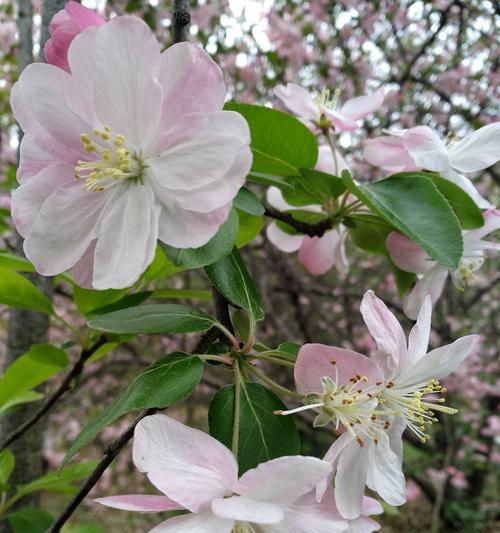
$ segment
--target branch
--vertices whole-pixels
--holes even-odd
[[[33,426],[50,411],[62,396],[71,389],[73,381],[81,375],[86,361],[106,342],[106,338],[103,334],[89,349],[82,350],[79,358],[57,390],[46,401],[40,409],[33,414],[30,418],[17,428],[14,432],[10,434],[0,447],[0,451],[2,451],[20,438]]]
[[[329,219],[313,224],[297,220],[289,213],[284,213],[270,206],[265,208],[264,215],[268,217],[285,223],[301,233],[309,236],[310,237],[319,237],[323,236],[325,232],[332,228],[332,223]]]
[[[189,0],[174,0],[174,9],[172,17],[173,23],[172,27],[173,39],[173,44],[183,42],[188,40],[188,29],[191,19],[189,11]]]
[[[156,407],[143,411],[125,431],[113,442],[107,447],[104,457],[96,467],[83,486],[76,495],[57,520],[51,526],[45,533],[58,533],[64,525],[69,519],[85,498],[97,483],[105,471],[133,436],[136,425],[144,418],[157,412]]]

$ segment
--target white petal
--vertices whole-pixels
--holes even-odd
[[[60,187],[51,194],[43,204],[36,220],[24,243],[24,249],[26,256],[35,266],[38,272],[44,275],[56,275],[73,267],[85,253],[89,245],[97,236],[98,221],[108,196],[107,192],[99,193],[85,190],[80,182],[76,182]]]
[[[331,473],[332,467],[329,463],[313,457],[295,456],[288,456],[267,461],[248,471],[240,478],[234,489],[237,493],[250,498],[281,504],[291,503],[311,490]]]
[[[497,162],[500,157],[500,122],[495,122],[472,132],[462,139],[451,144],[448,148],[452,166],[460,172],[475,172],[489,167]]]
[[[214,500],[232,494],[232,488],[237,478],[237,465],[233,454],[224,446],[206,433],[186,426],[164,415],[154,415],[144,419],[137,425],[134,438],[133,453],[134,463],[141,472],[145,472],[152,483],[167,496],[193,512],[198,512]]]
[[[152,190],[149,186],[132,183],[116,185],[105,207],[99,224],[98,237],[94,258],[94,269],[93,286],[97,289],[121,288],[131,286],[140,276],[154,258],[158,233],[158,223],[160,208],[154,204],[154,196]]]
[[[303,120],[309,122],[317,121],[320,117],[319,108],[307,91],[298,85],[289,82],[286,86],[277,86],[274,91],[275,96],[281,100],[288,110]]]
[[[472,182],[466,177],[452,170],[442,173],[442,176],[455,184],[465,191],[469,195],[479,208],[484,209],[488,209],[494,207],[491,203],[482,197],[477,190]]]
[[[433,306],[441,295],[449,272],[446,268],[441,265],[436,263],[414,286],[406,297],[403,303],[403,308],[406,315],[412,320],[416,320],[419,312],[427,295],[430,295]]]
[[[209,508],[196,514],[189,514],[171,518],[161,523],[148,532],[150,533],[230,533],[234,525],[234,521],[221,518],[213,514]]]
[[[405,148],[410,154],[417,166],[427,170],[436,171],[444,171],[450,168],[449,157],[445,143],[441,140],[437,133],[427,126],[419,126],[406,130],[403,135],[403,143]]]
[[[476,241],[481,239],[494,231],[500,229],[500,209],[490,209],[483,212],[484,224],[483,226],[477,229],[468,231],[464,233],[464,245],[468,244],[471,241]]]
[[[367,484],[371,489],[375,491],[388,503],[395,506],[402,505],[406,500],[406,483],[399,457],[392,451],[388,437],[384,436],[378,440],[378,444],[372,443],[368,446],[370,451]]]
[[[317,484],[316,489],[316,499],[318,502],[322,500],[325,494],[330,487],[338,465],[338,462],[342,452],[347,445],[353,445],[354,439],[350,433],[346,431],[341,436],[336,439],[325,455],[323,459],[333,465],[333,471],[326,479]]]
[[[341,107],[340,112],[343,115],[353,120],[357,120],[363,118],[379,109],[383,103],[385,96],[385,92],[383,88],[381,88],[372,94],[353,98],[345,102],[345,104]]]
[[[181,507],[166,496],[157,495],[137,495],[122,495],[99,498],[95,499],[95,502],[108,507],[121,510],[140,512],[161,512],[181,509]]]
[[[408,349],[405,360],[401,362],[400,368],[411,366],[427,353],[431,326],[432,304],[431,298],[429,295],[425,297],[424,302],[420,310],[416,323],[410,333],[408,343]]]
[[[251,522],[259,524],[276,524],[283,520],[284,516],[283,510],[279,505],[264,501],[260,501],[236,495],[229,498],[217,499],[212,502],[212,510],[217,516],[228,519],[244,522]]]
[[[270,242],[277,248],[281,251],[287,253],[295,252],[300,249],[304,236],[302,235],[295,235],[289,234],[279,228],[277,224],[273,222],[267,227],[266,234]]]
[[[415,384],[428,381],[432,379],[440,380],[455,371],[465,359],[474,349],[477,345],[479,339],[478,335],[468,335],[457,340],[451,344],[433,350],[421,359],[398,379],[398,387],[403,388]]]

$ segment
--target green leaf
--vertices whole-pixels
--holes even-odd
[[[86,360],[85,364],[87,365],[95,362],[103,358],[111,352],[121,344],[118,342],[107,342],[102,345],[94,352],[90,358]]]
[[[165,254],[160,244],[156,247],[155,257],[153,261],[148,267],[142,277],[146,281],[151,281],[161,277],[168,277],[183,270],[181,268],[175,266]]]
[[[35,272],[35,268],[28,260],[22,257],[18,256],[14,254],[4,252],[0,254],[0,267],[2,267],[17,271]]]
[[[110,425],[120,417],[129,412],[150,408],[165,408],[188,397],[200,382],[203,370],[203,365],[200,358],[181,353],[175,353],[161,359],[137,376],[119,396],[114,402],[106,407],[84,427],[71,446],[62,463],[61,468],[83,447],[96,437],[103,428]]]
[[[115,333],[131,334],[154,333],[176,333],[199,332],[205,331],[214,325],[215,321],[212,317],[202,312],[180,304],[154,304],[124,309],[96,317],[88,322],[89,327],[96,330]]]
[[[8,515],[7,516],[11,527],[14,533],[45,533],[55,519],[52,516],[43,510],[36,508],[25,507]]]
[[[277,349],[278,352],[285,357],[294,361],[295,361],[298,355],[299,350],[301,346],[299,344],[288,342],[284,342],[279,345]]]
[[[393,229],[384,219],[373,215],[365,214],[355,215],[355,218],[348,219],[348,232],[353,242],[362,250],[375,254],[382,255],[386,255],[386,239]]]
[[[152,294],[151,298],[156,299],[186,299],[206,301],[212,301],[212,295],[211,291],[207,290],[199,289],[185,289],[165,288],[161,289],[155,290]]]
[[[264,319],[264,314],[259,295],[238,250],[234,248],[231,254],[214,264],[206,267],[205,271],[216,289],[227,298],[230,302],[247,310],[250,314],[254,321]]]
[[[78,310],[83,314],[87,316],[94,310],[110,304],[119,300],[126,294],[128,289],[110,289],[101,291],[97,290],[85,289],[75,285],[73,288],[73,296],[74,302]]]
[[[144,291],[136,293],[125,295],[124,297],[114,302],[95,309],[88,313],[87,316],[90,318],[101,315],[109,313],[115,311],[132,307],[137,307],[148,299],[153,293],[153,291]]]
[[[263,185],[270,186],[274,186],[278,187],[281,191],[293,191],[295,187],[283,178],[278,176],[271,175],[263,173],[254,172],[250,172],[247,178],[249,181]]]
[[[40,398],[39,393],[31,393],[32,400],[25,400],[27,393],[56,374],[68,364],[68,356],[63,350],[48,344],[35,344],[29,350],[10,365],[0,380],[0,409],[4,409],[7,406],[12,406],[15,399],[23,400],[14,403],[24,403]],[[32,395],[36,394],[36,399]]]
[[[428,177],[418,176],[391,176],[380,181],[357,187],[348,171],[344,171],[341,175],[347,188],[375,212],[422,247],[429,255],[433,259],[450,269],[456,269],[463,253],[463,242],[460,226],[457,218],[447,201]]]
[[[40,400],[45,396],[41,393],[31,390],[16,394],[12,396],[4,403],[0,407],[0,416],[1,416],[12,408],[23,404],[30,403]]]
[[[265,107],[248,104],[227,103],[225,109],[239,112],[249,124],[251,136],[251,147],[253,155],[252,171],[260,173],[282,176],[289,176],[298,175],[298,168],[312,168],[316,163],[318,155],[318,150],[315,137],[305,125],[293,116],[283,112]]]
[[[237,249],[243,247],[255,239],[255,238],[261,231],[263,227],[264,222],[262,216],[256,216],[250,215],[244,212],[238,211],[239,221],[239,229],[238,238],[236,242]]]
[[[236,241],[238,234],[238,216],[235,210],[232,209],[227,221],[220,227],[216,235],[206,244],[200,248],[192,249],[177,249],[159,242],[163,249],[175,266],[186,268],[195,268],[202,267],[217,261],[230,253]]]
[[[9,449],[4,449],[0,454],[0,481],[1,491],[5,491],[5,487],[8,487],[8,481],[11,474],[14,469],[15,465],[15,457]]]
[[[291,205],[300,206],[315,204],[319,204],[324,205],[337,198],[346,191],[346,187],[341,178],[320,171],[307,169],[300,169],[300,176],[295,176],[288,179],[294,186],[294,192],[283,192],[285,200]]]
[[[254,193],[243,186],[239,191],[233,202],[233,206],[242,211],[251,215],[259,216],[264,214],[264,206],[260,202]]]
[[[395,174],[395,176],[406,176],[410,177],[415,176],[426,177],[432,180],[434,184],[447,200],[458,218],[463,229],[475,229],[484,225],[484,220],[480,209],[468,194],[461,188],[454,183],[433,173],[421,172],[423,173],[413,172]]]
[[[409,290],[417,279],[416,274],[404,271],[399,268],[393,263],[388,254],[387,253],[387,257],[389,261],[390,267],[394,277],[398,291],[399,298],[402,298]]]
[[[287,455],[297,455],[300,451],[300,441],[293,417],[281,416],[272,413],[277,410],[285,410],[286,406],[274,393],[257,383],[242,383],[241,388],[238,458],[240,474],[268,460]],[[235,385],[229,385],[218,391],[211,401],[209,408],[209,422],[210,434],[231,449],[233,429]]]
[[[64,471],[56,471],[50,472],[25,485],[18,485],[16,495],[20,497],[36,492],[43,491],[47,491],[56,493],[69,494],[76,492],[79,488],[73,483],[89,476],[98,464],[98,461],[91,461],[83,463],[68,466]]]
[[[41,291],[26,278],[22,275],[8,268],[0,267],[0,304],[4,304],[16,307],[29,309],[49,314],[53,314],[54,310],[50,301]]]

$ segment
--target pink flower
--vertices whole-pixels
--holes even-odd
[[[345,250],[345,241],[348,233],[344,227],[335,228],[326,232],[322,237],[313,237],[297,234],[293,235],[285,232],[275,223],[271,223],[267,229],[267,237],[274,246],[285,253],[299,252],[299,261],[311,275],[323,275],[335,266],[339,273],[343,275],[347,273],[349,265]],[[334,173],[334,163],[331,151],[328,146],[320,146],[318,160],[315,168],[323,172]],[[275,187],[270,187],[267,192],[267,200],[270,205],[281,211],[286,211],[295,208],[286,202],[280,190]],[[341,154],[337,151],[338,174],[348,168]],[[321,212],[322,208],[318,205],[307,205],[299,209],[314,212]]]
[[[68,61],[68,51],[71,43],[75,37],[87,28],[95,26],[99,26],[107,22],[102,17],[78,3],[73,1],[69,1],[64,8],[54,15],[49,27],[51,37],[44,46],[44,54],[46,62],[59,67],[69,72],[70,68]]]
[[[160,512],[170,510],[187,509],[190,513],[168,519],[152,529],[150,533],[230,533],[235,527],[237,531],[252,531],[251,524],[257,525],[262,533],[332,533],[346,530],[346,523],[338,515],[334,507],[329,504],[317,504],[311,491],[315,485],[329,474],[331,467],[327,462],[311,457],[293,456],[274,459],[246,472],[238,480],[238,465],[231,451],[212,437],[200,431],[186,426],[164,415],[153,415],[142,420],[136,427],[133,448],[133,460],[138,469],[147,475],[149,479],[165,496],[132,495],[116,496],[96,499],[98,503],[118,509],[143,512]]]
[[[323,91],[317,98],[313,98],[304,88],[289,82],[286,86],[276,86],[274,93],[282,101],[285,106],[310,128],[316,129],[325,122],[330,123],[338,131],[356,131],[359,127],[359,121],[377,110],[383,103],[385,91],[381,88],[372,94],[351,99],[340,106],[337,97],[331,98],[329,91]]]
[[[483,212],[485,224],[480,228],[463,232],[464,250],[458,269],[450,271],[445,267],[430,259],[424,251],[414,242],[405,236],[394,231],[387,237],[386,246],[391,258],[398,267],[405,271],[419,274],[419,279],[406,297],[403,306],[406,315],[411,319],[415,319],[426,295],[430,295],[433,304],[438,300],[442,293],[447,278],[450,273],[456,285],[461,289],[465,288],[469,282],[477,277],[474,273],[479,270],[484,262],[485,250],[500,250],[500,244],[484,240],[483,237],[500,228],[500,209],[490,209]]]
[[[427,126],[420,126],[404,130],[389,130],[390,136],[385,136],[365,141],[364,148],[364,157],[370,164],[381,167],[391,173],[421,169],[438,172],[445,178],[451,181],[466,191],[480,208],[489,208],[493,207],[489,202],[481,197],[471,182],[463,174],[476,172],[489,167],[499,160],[500,146],[500,122],[495,122],[470,133],[462,139],[451,143],[447,146],[437,133]]]
[[[54,66],[40,63],[28,66],[13,89],[11,102],[14,113],[24,132],[18,178],[21,185],[13,194],[13,219],[20,234],[25,237],[24,247],[26,255],[43,275],[54,275],[72,268],[76,283],[98,289],[117,288],[133,285],[153,259],[158,239],[176,248],[197,248],[208,242],[227,218],[231,205],[251,166],[248,125],[238,113],[223,110],[225,87],[220,69],[203,50],[189,43],[178,43],[160,54],[160,46],[147,24],[135,17],[123,15],[99,27],[89,29],[75,38],[69,49],[70,74]]]

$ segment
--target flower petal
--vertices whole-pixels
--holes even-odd
[[[468,231],[464,233],[464,244],[473,241],[479,240],[496,230],[500,229],[500,209],[488,209],[482,213],[484,220],[484,225],[477,229]]]
[[[398,388],[403,388],[410,385],[420,383],[424,383],[432,379],[440,380],[455,371],[470,353],[474,350],[478,343],[479,339],[478,335],[468,335],[457,340],[451,344],[433,350],[423,357],[412,367],[398,378]]]
[[[369,462],[367,482],[368,487],[375,491],[388,503],[395,506],[402,505],[406,500],[406,484],[405,477],[402,471],[402,465],[400,460],[390,447],[389,437],[382,435],[377,444],[373,443],[369,443]]]
[[[433,306],[441,295],[444,285],[449,273],[447,269],[440,264],[436,263],[414,286],[404,300],[403,305],[403,310],[409,319],[416,320],[419,312],[427,295],[430,295]]]
[[[200,213],[189,210],[185,210],[177,206],[162,204],[162,208],[159,223],[159,239],[166,244],[178,248],[197,248],[203,246],[216,234],[220,226],[227,220],[231,207],[231,203],[227,205],[208,213]]]
[[[366,140],[363,144],[363,155],[365,160],[370,164],[381,168],[389,172],[394,173],[405,171],[417,170],[414,160],[405,148],[402,139],[391,136],[382,136],[380,137]]]
[[[81,287],[88,289],[93,289],[92,284],[93,280],[94,262],[95,248],[98,240],[93,240],[89,245],[85,252],[78,262],[74,265],[71,271],[75,283]]]
[[[325,233],[322,237],[312,237],[304,236],[301,245],[299,253],[299,260],[306,270],[312,275],[322,275],[329,271],[334,266],[334,255],[333,250],[338,238],[333,231]]]
[[[382,87],[372,94],[353,98],[345,102],[340,109],[340,114],[353,120],[359,120],[376,111],[383,103],[385,96],[385,92]]]
[[[42,170],[35,176],[17,188],[12,195],[12,216],[17,230],[21,236],[25,237],[32,228],[41,209],[43,204],[52,193],[58,188],[68,183],[74,183],[73,172],[72,168],[60,162],[56,162],[51,164]]]
[[[141,512],[159,512],[177,510],[182,509],[177,503],[165,496],[158,495],[118,495],[108,497],[98,498],[94,500],[95,502],[108,507],[121,510]]]
[[[345,447],[354,443],[354,438],[350,433],[346,431],[341,436],[336,439],[325,455],[323,459],[333,466],[333,471],[326,479],[317,484],[316,489],[316,501],[321,502],[327,492],[331,487],[332,481],[337,469],[340,456]]]
[[[446,146],[437,133],[427,126],[417,126],[417,127],[406,130],[402,136],[404,148],[409,152],[415,163],[418,167],[428,170],[441,172],[450,168],[450,164],[448,152]]]
[[[315,167],[316,170],[323,172],[333,174],[339,177],[343,170],[350,170],[342,154],[336,149],[336,155],[337,167],[336,169],[335,162],[330,146],[323,145],[319,146],[318,153],[318,158]]]
[[[295,252],[300,249],[304,236],[302,235],[295,235],[289,234],[280,229],[277,224],[273,222],[267,228],[266,233],[267,237],[272,244],[281,251],[287,253]]]
[[[384,511],[383,507],[380,502],[375,499],[370,497],[364,496],[362,504],[362,514],[366,516],[382,514]]]
[[[405,357],[407,349],[407,345],[405,335],[401,326],[398,320],[382,301],[375,295],[373,291],[369,290],[364,294],[360,309],[367,327],[377,344],[380,355],[387,355],[388,359],[389,367],[398,368],[400,358]]]
[[[158,130],[162,97],[162,87],[155,80],[160,64],[160,46],[154,35],[146,23],[138,17],[130,16],[120,16],[101,26],[84,32],[76,37],[69,50],[69,63],[75,80],[85,86],[91,81],[96,114],[102,126],[109,125],[114,133],[124,135],[135,148],[143,147],[154,137]],[[75,43],[82,49],[87,43],[87,53],[93,58],[83,58],[72,50]]]
[[[232,488],[237,479],[237,463],[232,453],[224,446],[206,433],[186,426],[164,415],[154,415],[144,419],[137,425],[134,438],[133,453],[134,463],[141,472],[145,472],[152,483],[167,496],[193,512],[198,512],[216,498],[232,495]]]
[[[383,380],[383,375],[375,363],[368,357],[350,350],[314,343],[303,345],[299,351],[294,370],[294,375],[297,391],[301,394],[317,393],[322,391],[321,378],[327,376],[335,381],[338,371],[338,381],[339,385],[348,383],[350,379],[359,374],[366,376],[371,384]],[[336,362],[334,366],[332,360]]]
[[[428,256],[420,246],[404,235],[394,231],[389,234],[386,240],[386,246],[391,259],[397,267],[408,272],[423,274],[429,271],[435,263]]]
[[[298,85],[289,82],[286,86],[278,85],[274,90],[275,96],[279,98],[290,112],[296,115],[304,121],[309,122],[319,121],[320,115],[318,106],[308,92]]]
[[[422,357],[426,355],[428,346],[431,327],[432,304],[431,297],[427,295],[421,308],[416,323],[410,333],[408,341],[408,350],[405,358],[400,361],[400,368],[405,368],[413,365]]]
[[[276,524],[282,521],[284,517],[283,509],[279,505],[265,501],[260,501],[236,495],[229,498],[222,498],[214,500],[211,506],[214,513],[219,517],[244,522],[251,522],[259,524]]]
[[[154,258],[158,233],[158,223],[160,211],[160,207],[155,205],[155,201],[152,189],[148,186],[132,183],[114,186],[109,199],[105,207],[99,224],[97,245],[95,249],[93,287],[100,290],[113,288],[117,289],[130,286],[137,280]]]
[[[24,249],[26,256],[35,266],[38,272],[47,276],[59,274],[73,267],[85,253],[89,245],[97,236],[98,221],[108,196],[108,192],[98,193],[85,190],[79,182],[73,182],[58,188],[44,202],[36,220],[24,243]]]
[[[332,470],[332,466],[327,462],[313,457],[297,456],[288,456],[271,460],[261,464],[243,474],[234,487],[234,491],[243,496],[257,500],[271,502],[280,505],[290,504],[314,488],[317,484],[328,476]]]
[[[451,170],[442,173],[443,177],[458,186],[462,189],[469,195],[479,208],[483,209],[487,209],[495,207],[490,202],[481,196],[475,187],[471,180],[464,176],[451,169]]]
[[[186,114],[198,112],[209,113],[221,110],[224,104],[226,90],[221,69],[203,49],[193,44],[185,42],[174,44],[161,54],[161,64],[158,80],[163,88],[163,103],[160,124],[160,130],[170,129],[180,117]]]
[[[234,526],[234,521],[225,519],[214,515],[210,509],[206,509],[196,514],[188,514],[171,518],[159,524],[148,532],[150,533],[231,533]]]
[[[489,167],[497,162],[500,157],[500,121],[485,126],[469,134],[462,139],[451,144],[448,149],[450,156],[452,166],[457,170],[464,173],[475,172]]]

